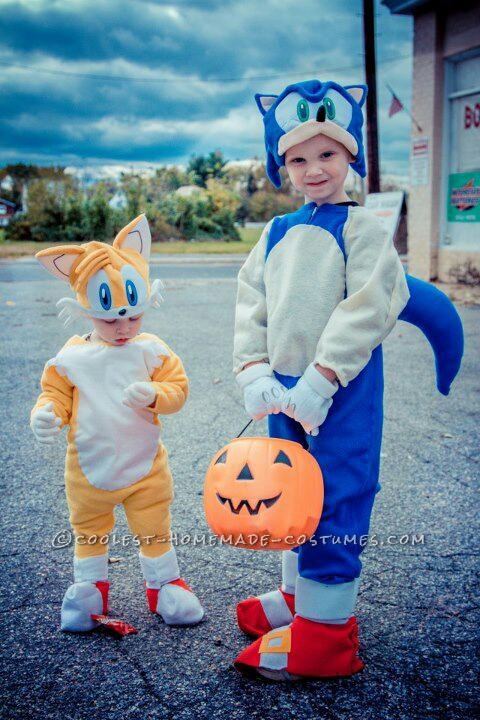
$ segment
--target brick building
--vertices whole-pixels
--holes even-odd
[[[422,130],[412,124],[410,193],[408,226],[409,246],[409,272],[424,279],[451,280],[469,268],[480,272],[480,0],[466,2],[461,0],[382,0],[392,13],[413,15],[414,19],[412,113]]]

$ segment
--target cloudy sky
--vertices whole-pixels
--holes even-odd
[[[347,84],[363,81],[362,0],[155,0],[0,0],[0,164],[15,162],[53,163],[74,165],[120,163],[183,163],[192,155],[220,149],[229,160],[263,156],[262,123],[252,96],[255,92],[278,93],[288,83],[315,77]],[[384,82],[389,82],[408,107],[411,93],[412,18],[393,15],[377,0],[377,50],[381,163],[383,172],[407,174],[410,122],[405,112],[388,119],[390,96]]]

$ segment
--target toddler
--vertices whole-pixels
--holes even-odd
[[[65,298],[59,301],[62,316],[68,321],[79,315],[89,317],[94,329],[84,337],[74,335],[53,359],[47,362],[41,380],[42,391],[31,414],[31,427],[39,442],[52,444],[65,424],[69,426],[65,473],[66,491],[71,523],[75,534],[74,583],[67,589],[61,608],[61,626],[63,630],[75,632],[91,630],[99,624],[92,616],[106,614],[108,609],[108,560],[106,539],[114,526],[114,507],[123,504],[130,529],[139,541],[141,566],[145,580],[149,608],[169,624],[195,624],[203,618],[203,609],[198,599],[181,578],[174,548],[171,544],[170,513],[173,490],[166,449],[161,442],[158,416],[179,412],[188,397],[188,381],[181,360],[163,341],[153,335],[140,332],[145,309],[160,302],[159,281],[149,284],[150,231],[145,216],[141,215],[120,231],[111,246],[100,242],[55,247],[40,251],[36,257],[54,276],[71,284],[77,299]]]

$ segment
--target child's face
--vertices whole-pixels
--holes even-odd
[[[349,199],[344,190],[344,184],[352,157],[348,150],[338,142],[324,135],[317,135],[288,149],[285,155],[285,166],[293,186],[300,192],[318,204],[342,202]]]
[[[95,318],[91,318],[93,324],[96,332],[103,341],[116,345],[122,345],[126,343],[132,338],[136,336],[140,331],[143,319],[143,314],[128,318],[120,318],[112,320],[104,320]]]

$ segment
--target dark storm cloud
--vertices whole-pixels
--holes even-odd
[[[261,125],[252,97],[254,92],[278,92],[288,82],[315,76],[325,78],[329,73],[341,82],[362,81],[362,52],[360,0],[265,0],[261,4],[254,0],[210,2],[192,0],[165,2],[118,0],[87,0],[20,2],[0,1],[2,20],[0,35],[0,61],[4,63],[0,76],[0,135],[5,157],[28,160],[29,153],[64,156],[134,160],[176,160],[220,146],[230,158],[262,153]],[[381,51],[386,59],[410,51],[409,19],[390,17],[385,9],[380,11],[386,48]],[[21,66],[52,70],[53,74],[38,72]],[[101,79],[97,76],[123,76],[126,80]]]
[[[40,4],[4,3],[2,7],[2,33],[12,50],[25,60],[46,54],[67,61],[90,59],[98,62],[124,59],[148,66],[174,68],[177,72],[197,74],[204,78],[211,76],[241,76],[250,69],[275,68],[278,72],[287,71],[302,58],[304,67],[312,63],[335,61],[342,56],[342,41],[352,38],[349,19],[358,23],[358,18],[348,8],[355,7],[355,2],[335,2],[335,12],[328,11],[329,1],[307,0],[300,5],[292,0],[266,0],[262,4],[249,0],[210,7],[204,4],[160,3],[138,3],[122,0],[86,0],[82,2],[43,2],[44,12],[39,11]],[[357,53],[358,62],[361,43],[360,36],[350,49]]]

